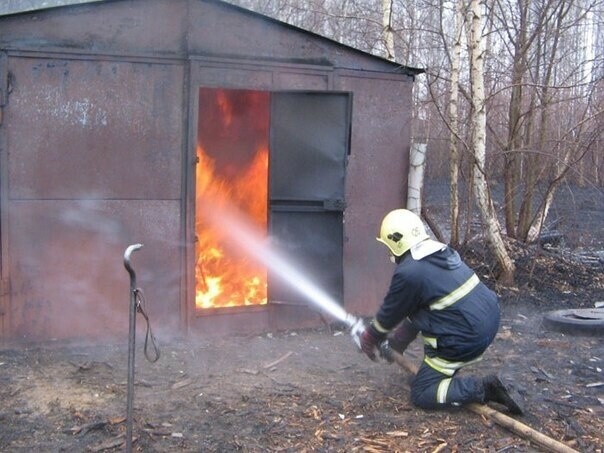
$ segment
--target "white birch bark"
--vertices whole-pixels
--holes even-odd
[[[393,11],[392,10],[392,0],[382,0],[383,22],[382,20],[383,30],[383,39],[386,52],[386,57],[388,60],[395,61],[394,34],[392,24]]]
[[[419,216],[421,213],[421,202],[424,178],[424,172],[426,160],[426,153],[427,145],[424,143],[413,143],[410,150],[410,166],[408,178],[408,184],[407,209],[415,213]]]
[[[483,5],[481,0],[472,0],[470,6],[470,49],[471,71],[472,123],[472,151],[474,155],[474,163],[475,169],[473,181],[479,207],[483,222],[486,226],[486,232],[490,247],[496,258],[501,269],[499,280],[505,284],[513,284],[515,267],[505,247],[501,232],[501,227],[496,215],[485,173],[486,147],[486,121],[484,75],[484,40],[482,31],[483,15]]]
[[[459,172],[460,162],[459,143],[458,139],[459,135],[459,121],[458,106],[461,51],[462,48],[461,41],[463,31],[463,0],[457,0],[455,12],[455,41],[453,47],[453,53],[451,63],[451,82],[450,91],[449,114],[450,128],[451,132],[450,139],[450,200],[451,244],[455,246],[459,243]]]
[[[549,191],[546,195],[543,208],[540,209],[536,216],[535,220],[530,227],[527,236],[527,242],[532,242],[536,241],[540,234],[542,230],[550,208],[554,198],[554,191]]]

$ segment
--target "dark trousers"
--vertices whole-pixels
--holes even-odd
[[[494,338],[497,330],[495,323],[490,333],[479,340],[462,342],[448,341],[449,347],[435,349],[431,343],[425,339],[424,351],[425,357],[411,385],[411,394],[412,402],[419,407],[430,409],[435,409],[441,407],[459,406],[474,402],[483,402],[485,397],[484,385],[481,378],[470,375],[457,374],[461,368],[481,360],[483,354]],[[455,357],[458,359],[443,359],[442,357]]]
[[[447,407],[453,407],[475,402],[483,402],[485,395],[482,379],[471,375],[464,376],[455,371],[452,376],[445,374],[434,369],[424,361],[420,367],[418,372],[411,384],[411,398],[414,405],[426,409],[435,409]]]

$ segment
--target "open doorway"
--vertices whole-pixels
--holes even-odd
[[[197,146],[196,150],[198,162],[196,177],[196,263],[195,267],[196,289],[196,308],[201,309],[267,304],[267,270],[263,265],[233,249],[219,222],[210,221],[218,206],[231,205],[240,211],[259,229],[266,234],[268,222],[268,174],[269,118],[270,96],[268,92],[200,88],[199,93],[199,116]]]
[[[350,140],[351,98],[348,93],[318,92],[277,92],[200,88],[197,144],[196,195],[195,307],[198,314],[210,313],[223,308],[259,306],[274,303],[307,304],[305,297],[252,257],[242,252],[216,215],[218,206],[228,205],[238,211],[266,238],[295,263],[296,267],[332,297],[341,302],[343,291],[343,215],[345,207],[345,172]]]

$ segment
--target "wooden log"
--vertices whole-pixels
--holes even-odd
[[[529,440],[553,453],[580,453],[567,445],[549,437],[518,421],[488,406],[476,403],[465,405],[464,407],[475,413],[486,417],[501,426],[525,439]],[[397,364],[412,374],[416,374],[419,367],[404,356],[392,350],[392,357]]]
[[[275,366],[286,359],[294,353],[291,351],[287,352],[287,353],[276,360],[268,364],[264,365],[264,369],[269,369]]]

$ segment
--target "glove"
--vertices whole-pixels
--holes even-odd
[[[397,328],[391,335],[388,340],[389,344],[392,349],[400,354],[402,354],[413,340],[416,338],[419,331],[411,322],[407,317]]]
[[[386,334],[380,332],[370,323],[362,333],[360,337],[360,342],[361,350],[373,361],[377,361],[376,352],[378,350],[381,343],[385,338]]]

